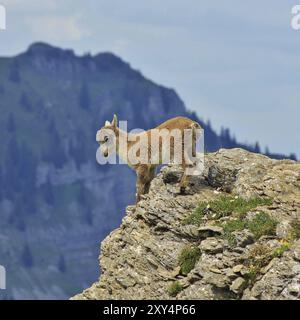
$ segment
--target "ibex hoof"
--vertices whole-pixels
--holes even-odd
[[[185,194],[186,192],[186,187],[181,186],[180,189],[179,193],[181,194]]]

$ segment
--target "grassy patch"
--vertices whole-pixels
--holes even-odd
[[[278,222],[275,220],[268,214],[264,212],[257,213],[252,220],[243,218],[233,220],[229,220],[219,225],[224,229],[223,238],[227,240],[229,245],[233,248],[236,244],[236,239],[232,232],[248,229],[253,233],[255,239],[259,239],[262,235],[276,235],[276,226]]]
[[[183,275],[187,275],[195,266],[196,262],[199,260],[201,253],[199,248],[190,246],[186,246],[181,252],[179,258],[179,264],[181,268],[180,271]]]
[[[246,221],[244,220],[227,220],[222,226],[224,231],[223,238],[227,240],[229,245],[229,246],[233,247],[236,246],[236,241],[235,236],[231,233],[235,231],[240,231],[246,228]]]
[[[183,287],[182,286],[179,282],[180,281],[176,281],[172,283],[168,288],[168,292],[171,297],[175,297],[181,290],[182,292]]]
[[[285,251],[289,250],[290,246],[290,244],[288,243],[284,243],[286,244],[282,244],[279,248],[276,248],[273,252],[273,257],[275,257],[280,258],[283,254]]]
[[[259,274],[260,270],[259,268],[253,265],[251,265],[248,270],[248,272],[244,275],[246,276],[244,276],[248,286],[252,286],[254,283],[256,279]]]
[[[239,197],[225,196],[220,196],[219,198],[213,201],[209,202],[201,202],[192,214],[184,220],[184,224],[193,224],[200,225],[204,216],[205,215],[212,219],[217,219],[234,214],[238,215],[239,217],[243,217],[248,212],[260,206],[272,204],[272,199],[256,197],[248,200]]]
[[[246,228],[247,224],[248,223],[244,220],[230,220],[228,221],[227,221],[222,225],[225,233],[230,233],[236,231],[240,231]]]
[[[257,239],[264,235],[275,235],[276,233],[276,227],[278,222],[274,219],[268,214],[264,212],[259,212],[255,217],[247,222],[247,227],[254,235],[256,239]]]
[[[189,224],[200,225],[202,220],[202,219],[208,210],[208,203],[206,202],[201,202],[197,207],[192,214],[183,220],[183,224]]]
[[[300,237],[300,219],[294,219],[291,224],[292,228],[292,237],[295,239],[299,239]]]

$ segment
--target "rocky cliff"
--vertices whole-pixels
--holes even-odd
[[[300,163],[289,160],[273,160],[267,157],[238,149],[222,150],[206,155],[204,175],[193,177],[188,195],[178,195],[177,184],[182,173],[180,169],[174,166],[164,167],[152,183],[150,193],[136,206],[127,207],[126,214],[119,228],[115,230],[102,242],[100,260],[102,274],[99,280],[82,293],[72,299],[241,299],[300,299]]]

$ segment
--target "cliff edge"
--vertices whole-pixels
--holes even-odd
[[[188,195],[177,195],[177,184],[182,173],[179,167],[173,166],[165,166],[152,182],[150,191],[137,206],[128,206],[120,228],[113,231],[101,244],[100,264],[102,272],[100,279],[82,293],[77,295],[71,299],[300,299],[300,163],[289,160],[273,160],[263,155],[251,153],[241,149],[221,150],[215,153],[207,154],[205,158],[205,171],[203,175],[193,177]]]

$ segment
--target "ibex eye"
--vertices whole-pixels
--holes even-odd
[[[110,137],[106,136],[104,138],[104,142],[107,142],[109,138]]]

